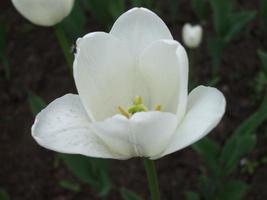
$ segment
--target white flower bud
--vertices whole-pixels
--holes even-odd
[[[200,44],[202,40],[203,28],[199,25],[192,26],[191,24],[187,23],[183,26],[182,33],[182,38],[185,45],[189,48],[194,49],[192,48],[197,48]]]
[[[37,25],[46,26],[52,26],[58,23],[63,20],[66,16],[68,16],[72,9],[74,2],[74,0],[12,0],[13,4],[20,14],[33,23]]]

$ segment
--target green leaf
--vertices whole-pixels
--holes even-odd
[[[180,2],[180,0],[171,0],[170,7],[171,15],[173,20],[175,20],[175,19],[178,15],[179,6]]]
[[[76,40],[77,38],[82,36],[85,34],[86,26],[86,16],[83,9],[82,9],[80,1],[75,1],[74,7],[73,7],[72,11],[69,16],[64,19],[61,23],[64,29],[68,34],[72,40]]]
[[[207,19],[209,12],[210,7],[209,5],[209,1],[207,0],[191,0],[191,6],[193,10],[196,15],[200,20],[204,20]]]
[[[206,199],[215,199],[213,198],[216,186],[215,185],[209,178],[203,175],[202,174],[199,178],[199,188],[201,192],[201,193],[204,197]]]
[[[227,33],[229,27],[230,21],[229,17],[233,9],[233,1],[231,0],[209,0],[213,13],[213,21],[215,29],[218,35],[222,37]]]
[[[267,53],[261,50],[258,50],[258,55],[261,61],[261,65],[262,69],[265,74],[266,78],[267,76]]]
[[[225,184],[224,184],[222,189],[218,196],[218,200],[241,200],[245,193],[248,189],[249,187],[244,182],[236,180],[233,180],[229,182]]]
[[[123,199],[124,200],[142,200],[144,199],[132,191],[129,190],[125,188],[121,188],[120,191],[121,195]]]
[[[154,1],[152,0],[131,0],[132,6],[135,7],[145,7],[150,9],[153,10],[154,6]],[[179,0],[175,0],[177,1]]]
[[[266,94],[258,110],[255,112],[250,116],[243,122],[241,124],[235,131],[232,137],[235,138],[236,138],[242,135],[249,134],[253,133],[263,122],[267,120],[267,96]]]
[[[60,186],[65,189],[75,192],[80,192],[81,190],[79,185],[78,184],[68,180],[61,180],[59,183]]]
[[[224,37],[224,41],[225,39],[226,43],[228,43],[246,26],[255,16],[256,13],[252,11],[243,11],[231,15],[230,20],[229,30],[227,30],[227,32]]]
[[[92,15],[97,21],[100,25],[102,25],[105,29],[109,29],[111,26],[114,20],[111,14],[109,9],[110,3],[113,0],[83,0],[83,1],[85,8],[89,10]]]
[[[70,39],[66,34],[66,33],[62,24],[58,24],[54,26],[54,30],[58,40],[58,42],[63,52],[67,63],[70,70],[71,71],[72,71],[72,67],[74,58],[73,54],[71,53],[71,49],[72,45],[70,41]]]
[[[200,154],[202,159],[204,160],[205,164],[209,170],[210,173],[214,176],[219,176],[220,172],[220,168],[218,160],[218,158],[220,154],[220,148],[218,144],[214,141],[206,137],[201,140],[193,145],[193,148],[196,152]]]
[[[219,38],[214,38],[209,40],[208,45],[209,55],[211,56],[212,60],[213,73],[214,75],[216,74],[219,67],[220,67],[222,58],[223,50],[225,49],[226,45],[225,41],[223,39]]]
[[[240,137],[232,143],[231,144],[232,146],[227,147],[232,151],[227,152],[228,154],[226,159],[223,166],[223,173],[227,175],[231,173],[237,166],[240,159],[245,155],[251,152],[253,149],[256,143],[256,136],[254,135],[245,135]]]
[[[11,75],[11,71],[8,58],[7,51],[7,38],[8,28],[6,24],[0,21],[0,61],[3,65],[5,70],[5,76],[7,80],[9,80]]]
[[[0,188],[0,200],[9,200],[10,199],[8,194],[7,193],[7,192]]]
[[[267,0],[261,0],[260,3],[260,13],[264,24],[266,25],[267,21]]]
[[[110,2],[109,8],[109,12],[110,12],[113,19],[116,19],[124,12],[125,8],[125,1],[123,0],[112,0],[114,1]]]
[[[141,0],[131,0],[131,3],[133,7],[139,7],[143,6],[143,3],[145,3]]]
[[[214,141],[206,137],[201,140],[193,145],[193,149],[197,152],[202,156],[206,157],[217,158],[220,152],[220,148],[218,144]]]
[[[110,190],[111,186],[110,179],[108,173],[108,161],[103,159],[91,158],[84,156],[80,155],[58,154],[59,158],[62,159],[67,166],[70,171],[82,181],[89,184],[97,190],[100,196],[106,196]]]
[[[186,200],[200,200],[200,197],[198,193],[194,192],[193,192],[189,191],[191,192],[186,192],[185,196],[186,194]]]
[[[267,95],[266,95],[259,109],[249,117],[238,127],[230,138],[229,138],[224,146],[220,159],[220,160],[223,165],[225,175],[226,174],[228,174],[232,172],[232,171],[236,166],[239,159],[246,154],[247,154],[252,150],[254,146],[256,141],[256,137],[253,134],[256,130],[263,122],[267,120]]]
[[[31,111],[34,116],[38,114],[46,105],[45,101],[40,97],[30,92],[29,91],[28,100],[30,107]]]

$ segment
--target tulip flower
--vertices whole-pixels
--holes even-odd
[[[68,94],[55,100],[38,114],[32,128],[32,136],[41,146],[58,152],[83,155],[93,157],[120,159],[128,159],[134,157],[145,157],[151,159],[157,159],[186,147],[199,140],[211,131],[220,121],[225,111],[226,102],[223,94],[218,90],[212,87],[198,86],[188,95],[188,60],[186,51],[180,43],[174,40],[165,23],[153,12],[144,8],[133,8],[120,16],[115,23],[109,33],[97,32],[90,33],[77,40],[77,50],[74,62],[74,80],[79,94]]]
[[[203,28],[199,25],[192,26],[191,24],[187,23],[183,26],[182,33],[182,38],[184,43],[188,48],[192,49],[197,48],[200,44],[202,40]]]
[[[13,4],[20,14],[33,23],[37,25],[44,26],[52,26],[58,23],[64,19],[65,17],[69,15],[72,9],[74,2],[74,0],[12,0]]]

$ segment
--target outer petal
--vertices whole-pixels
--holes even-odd
[[[134,53],[137,54],[141,52],[145,47],[149,45],[153,42],[162,39],[173,39],[173,38],[169,30],[165,24],[156,14],[149,10],[144,8],[133,8],[120,16],[114,24],[110,32],[111,34],[124,41],[128,43],[129,47],[131,47]]]
[[[145,50],[141,56],[139,64],[140,72],[147,84],[152,107],[156,104],[161,104],[164,112],[168,112],[177,113],[178,121],[184,116],[185,111],[187,102],[188,90],[187,91],[188,83],[188,60],[186,52],[182,45],[180,45],[177,41],[171,40],[161,40],[154,43]]]
[[[87,114],[82,105],[80,99],[78,95],[67,94],[67,95],[57,99],[51,103],[43,110],[37,115],[36,119],[32,128],[32,135],[37,142],[38,143],[45,148],[64,153],[80,154],[95,157],[110,158],[125,159],[123,157],[111,152],[104,144],[95,134],[90,127],[90,121]]]
[[[225,111],[226,103],[224,95],[218,90],[214,88],[210,87],[199,86],[192,91],[189,96],[187,112],[184,119],[179,126],[175,133],[171,143],[164,153],[160,157],[172,153],[192,144],[202,138],[212,130],[220,121]]]
[[[17,10],[27,19],[33,23],[38,25],[45,26],[51,26],[57,24],[71,12],[74,2],[74,0],[12,0],[12,2]]]
[[[74,77],[77,88],[82,101],[89,115],[93,121],[98,120],[98,121],[112,116],[116,114],[118,105],[126,107],[130,105],[135,95],[145,95],[145,93],[139,94],[134,93],[135,70],[131,55],[126,47],[118,40],[109,34],[101,32],[96,32],[88,34],[82,38],[78,39],[77,44],[77,52],[74,63]]]
[[[158,155],[163,152],[167,145],[168,145],[177,125],[177,119],[175,115],[170,113],[166,113],[154,111],[148,112],[140,112],[135,114],[129,119],[128,119],[121,115],[117,115],[102,122],[97,122],[93,123],[94,129],[98,132],[98,136],[108,145],[110,149],[118,154],[126,156],[131,154],[131,157],[141,156],[142,157],[153,157]]]

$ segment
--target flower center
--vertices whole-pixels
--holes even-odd
[[[133,105],[129,106],[127,110],[126,110],[120,106],[119,105],[118,110],[120,113],[121,114],[128,118],[129,118],[133,115],[138,112],[145,112],[149,111],[147,107],[143,104],[143,100],[141,96],[136,96],[133,100]],[[161,106],[162,105],[158,104],[155,106],[155,110],[157,111],[161,111]]]

